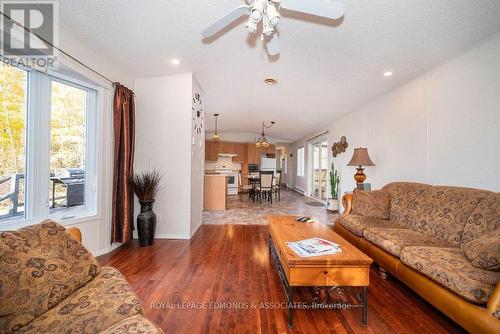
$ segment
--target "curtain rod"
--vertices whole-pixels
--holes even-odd
[[[42,37],[35,33],[29,28],[26,27],[14,20],[3,12],[0,12],[1,14],[11,22],[21,27],[25,30],[34,35],[40,39],[47,44],[50,45],[69,58],[77,63],[91,71],[97,75],[111,83],[114,87],[115,83],[115,82],[87,65],[83,63],[76,58],[71,55],[53,44]]]

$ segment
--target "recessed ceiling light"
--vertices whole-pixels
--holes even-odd
[[[272,78],[266,78],[264,81],[267,85],[272,86],[277,85],[278,81],[276,79]]]
[[[390,71],[388,71],[384,73],[384,76],[386,77],[390,77],[394,74]]]
[[[177,66],[180,64],[180,60],[175,58],[171,60],[172,65]]]

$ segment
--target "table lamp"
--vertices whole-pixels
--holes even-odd
[[[375,166],[375,165],[370,158],[368,154],[367,148],[355,148],[353,156],[351,160],[346,166],[357,166],[357,172],[354,176],[355,182],[356,180],[357,190],[361,186],[366,179],[366,175],[363,173],[364,169],[363,166]]]

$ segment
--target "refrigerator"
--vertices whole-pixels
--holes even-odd
[[[275,174],[276,172],[276,166],[277,162],[275,158],[261,158],[260,170],[263,171],[273,171]]]

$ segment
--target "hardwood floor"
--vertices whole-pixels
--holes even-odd
[[[140,298],[147,316],[161,326],[166,333],[350,333],[464,333],[460,328],[395,279],[382,280],[372,268],[370,275],[368,327],[360,326],[360,311],[340,311],[300,310],[295,313],[295,328],[288,328],[286,322],[286,309],[278,307],[267,308],[262,303],[273,302],[278,306],[285,301],[285,296],[279,281],[278,275],[270,260],[268,252],[268,227],[253,225],[202,225],[192,240],[156,240],[153,246],[141,249],[136,240],[106,255],[99,257],[100,264],[113,266],[120,270],[133,287]],[[309,289],[302,288],[295,293],[295,301],[310,298]],[[238,305],[225,305],[221,303],[241,303]],[[219,303],[210,305],[209,302]]]

